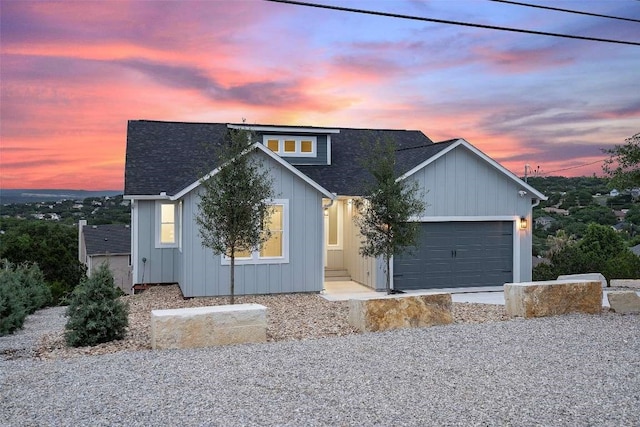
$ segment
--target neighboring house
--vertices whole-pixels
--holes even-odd
[[[620,232],[621,232],[628,228],[628,224],[625,222],[619,222],[614,225],[611,226],[615,231]]]
[[[630,248],[631,251],[636,255],[640,256],[640,244],[639,244]]]
[[[410,289],[488,286],[531,280],[532,256],[532,207],[547,198],[463,139],[434,143],[420,131],[354,129],[213,123],[182,123],[139,120],[128,123],[124,197],[132,202],[132,239],[133,283],[179,283],[184,297],[226,295],[229,289],[229,260],[223,256],[214,256],[210,249],[203,248],[196,221],[202,173],[216,173],[219,164],[211,153],[221,146],[229,129],[248,129],[256,135],[249,155],[258,157],[269,171],[274,183],[275,212],[272,218],[272,238],[262,249],[236,261],[236,294],[254,294],[322,291],[326,269],[343,270],[353,280],[374,289],[384,289],[383,262],[379,259],[364,258],[359,255],[360,237],[352,219],[359,214],[353,200],[362,195],[362,183],[371,178],[362,166],[362,161],[369,153],[367,146],[379,138],[393,140],[397,146],[397,176],[418,185],[427,209],[418,220],[421,230],[420,245],[413,251],[393,259],[393,288]]]
[[[626,214],[628,211],[628,209],[624,209],[622,210],[614,210],[613,212],[618,222],[623,222],[626,216]]]
[[[539,217],[535,219],[535,224],[536,228],[542,228],[543,230],[547,230],[554,221],[555,223],[555,219],[551,217],[547,216],[542,216],[544,217]]]
[[[612,197],[616,197],[620,195],[620,192],[616,189],[612,189],[609,194]]]
[[[131,244],[131,230],[128,225],[112,224],[87,226],[87,220],[79,220],[79,259],[87,268],[87,276],[91,275],[92,271],[99,267],[102,263],[107,262],[114,278],[115,285],[127,293],[132,293]]]

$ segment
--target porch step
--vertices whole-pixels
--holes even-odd
[[[346,269],[325,269],[325,281],[350,281],[351,277]]]

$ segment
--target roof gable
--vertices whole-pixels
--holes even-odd
[[[334,196],[327,190],[299,171],[289,163],[260,143],[255,143],[243,154],[247,155],[249,152],[256,151],[263,153],[274,160],[281,166],[285,168],[328,198],[334,198]],[[198,179],[176,194],[170,197],[171,199],[176,200],[182,197],[200,185],[201,179]],[[204,176],[203,179],[208,179],[218,173],[223,166],[222,164]]]
[[[401,175],[398,179],[404,179],[414,174],[428,165],[450,152],[459,147],[464,147],[480,158],[507,178],[531,193],[532,196],[541,200],[547,200],[547,197],[531,186],[523,181],[501,165],[465,140],[461,138],[456,140],[452,140],[436,144],[434,145],[446,144],[443,150],[441,150]]]

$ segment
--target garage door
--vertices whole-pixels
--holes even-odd
[[[500,286],[513,280],[513,222],[505,221],[493,222],[444,222],[422,223],[419,244],[413,251],[394,257],[394,289],[403,290],[462,287],[491,286]]]

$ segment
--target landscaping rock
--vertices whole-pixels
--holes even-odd
[[[208,347],[218,345],[222,345],[255,342],[266,342],[266,307],[258,304],[238,304],[236,305],[228,305],[162,310],[152,310],[151,315],[151,343],[153,349],[170,349]]]
[[[608,286],[606,278],[600,273],[585,273],[583,274],[562,275],[558,276],[557,280],[569,280],[596,281],[596,280],[601,282],[603,288],[606,288]]]
[[[599,314],[602,309],[602,292],[601,282],[597,281],[563,280],[549,281],[514,283],[504,284],[505,306],[508,316],[529,318],[551,316],[572,313]]]
[[[627,288],[640,289],[640,279],[612,279],[611,282],[611,287],[622,287]]]
[[[353,299],[349,301],[349,324],[361,331],[369,332],[412,327],[424,327],[436,325],[448,324],[453,322],[452,311],[452,302],[450,294],[434,294],[432,295],[408,296],[389,296],[371,299]]]
[[[610,306],[610,310],[620,314],[640,314],[640,298],[635,291],[612,291],[607,293],[608,302]]]

